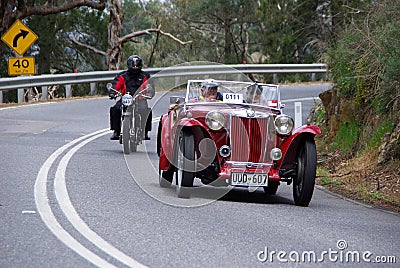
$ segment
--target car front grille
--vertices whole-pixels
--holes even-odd
[[[268,161],[269,155],[268,145],[268,131],[269,119],[268,117],[262,118],[248,118],[233,116],[231,118],[230,136],[231,148],[231,161],[261,163]]]

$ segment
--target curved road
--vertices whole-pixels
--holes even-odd
[[[276,196],[267,197],[259,190],[252,193],[242,190],[232,191],[217,201],[201,192],[189,200],[177,200],[174,188],[162,189],[158,187],[157,160],[155,146],[156,124],[151,134],[152,139],[139,147],[137,153],[124,157],[121,145],[109,140],[108,121],[108,108],[113,102],[105,98],[98,98],[0,109],[0,183],[0,267],[140,267],[257,267],[307,264],[313,266],[335,267],[342,264],[358,267],[376,267],[378,261],[382,267],[398,267],[400,242],[400,219],[399,214],[378,210],[339,197],[317,188],[309,207],[305,208],[294,206],[290,186],[281,185]],[[327,89],[327,85],[310,85],[306,86],[281,86],[286,113],[292,114],[294,100],[302,100],[304,118],[317,94]],[[165,111],[168,104],[168,95],[159,94],[153,101],[155,118]],[[219,189],[209,189],[217,193]]]

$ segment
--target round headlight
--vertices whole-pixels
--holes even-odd
[[[122,104],[126,106],[130,106],[131,105],[133,101],[133,97],[129,94],[126,94],[122,96]]]
[[[286,115],[280,115],[278,116],[277,116],[274,122],[275,126],[277,132],[282,135],[286,135],[290,133],[293,129],[294,125],[294,122],[292,118]]]
[[[225,123],[226,123],[226,119],[223,113],[220,112],[216,110],[215,110],[207,113],[206,118],[206,123],[209,128],[213,130],[219,130],[224,127]]]

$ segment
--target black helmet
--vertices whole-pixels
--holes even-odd
[[[136,67],[135,69],[142,69],[143,61],[138,55],[132,55],[128,58],[127,63],[128,69],[133,69],[135,67]]]

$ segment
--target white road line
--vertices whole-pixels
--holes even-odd
[[[146,267],[125,254],[110,244],[92,230],[89,227],[80,217],[76,211],[69,197],[67,188],[65,175],[68,164],[73,155],[84,146],[90,142],[108,133],[100,133],[81,142],[67,152],[61,160],[56,172],[54,184],[56,197],[61,208],[68,220],[75,228],[81,234],[100,249],[114,258],[131,267]]]
[[[100,132],[104,132],[104,130],[100,130],[77,139],[56,150],[45,162],[41,168],[37,176],[34,188],[34,195],[37,209],[43,221],[54,235],[67,246],[73,250],[78,254],[93,264],[100,267],[115,267],[110,263],[101,258],[86,248],[71,236],[59,223],[53,213],[49,204],[49,200],[47,194],[47,184],[49,171],[55,160],[67,149],[76,143]]]
[[[303,101],[316,100],[320,100],[320,98],[318,97],[309,97],[305,98],[291,99],[283,99],[280,101],[284,103],[289,102],[294,102]]]

